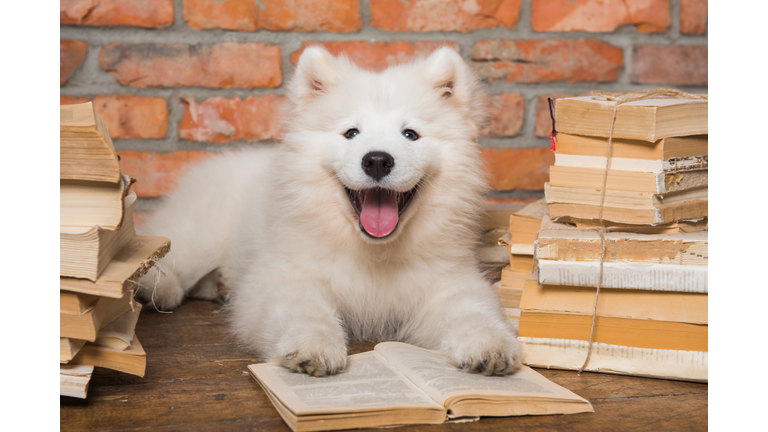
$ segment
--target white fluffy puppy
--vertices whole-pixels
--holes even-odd
[[[320,47],[305,49],[289,87],[290,108],[286,115],[284,141],[277,146],[227,154],[207,161],[191,171],[146,225],[143,234],[169,236],[173,250],[164,260],[153,302],[164,310],[177,307],[186,295],[216,298],[216,274],[223,274],[230,292],[229,315],[235,337],[265,358],[295,371],[318,376],[340,372],[346,365],[347,341],[398,340],[441,351],[459,368],[488,375],[513,373],[520,364],[520,346],[490,284],[481,276],[473,250],[477,242],[482,191],[486,188],[477,140],[478,126],[483,119],[485,98],[468,66],[452,48],[441,48],[427,58],[375,73],[359,69],[344,57],[336,58]],[[152,295],[153,273],[143,279],[145,299]]]

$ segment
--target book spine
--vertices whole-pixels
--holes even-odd
[[[596,342],[592,344],[590,360],[584,370],[588,371],[650,377],[704,382],[708,381],[708,352],[652,349],[629,347]],[[579,370],[586,358],[589,345],[587,341],[545,338],[519,337],[523,351],[523,363],[529,366],[573,370]]]
[[[664,291],[708,293],[708,266],[692,266],[671,264],[606,262],[603,266],[603,280],[601,286],[605,288],[628,289],[639,289]],[[600,262],[583,262],[538,260],[538,283],[543,284],[588,287],[596,287],[600,269]]]

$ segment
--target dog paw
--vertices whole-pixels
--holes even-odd
[[[137,289],[135,297],[143,304],[145,309],[165,311],[174,309],[180,305],[184,298],[184,291],[179,284],[174,274],[167,274],[156,279],[154,269],[151,269],[142,279]]]
[[[194,298],[213,301],[220,305],[224,305],[228,300],[231,292],[230,287],[229,280],[221,269],[215,269],[200,279],[188,296]]]
[[[317,377],[336,374],[342,371],[346,366],[346,347],[342,350],[335,348],[321,348],[313,350],[297,350],[285,355],[283,361],[283,365],[293,372],[304,373]]]
[[[521,366],[521,346],[515,337],[504,332],[486,330],[475,335],[475,337],[466,338],[460,341],[455,341],[448,349],[447,355],[453,364],[463,371],[470,373],[481,373],[488,376],[495,375],[505,375],[513,373]]]

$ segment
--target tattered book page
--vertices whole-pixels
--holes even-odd
[[[267,364],[256,364],[248,366],[255,378],[262,383],[292,412],[297,415],[361,412],[397,408],[435,410],[445,412],[444,408],[431,399],[421,390],[378,355],[375,351],[348,356],[347,368],[339,374],[323,377],[315,377],[292,372],[285,368]]]
[[[531,369],[525,366],[515,373],[507,376],[487,376],[462,372],[448,362],[442,355],[437,352],[397,342],[387,342],[376,345],[375,350],[438,403],[445,405],[448,400],[457,396],[486,396],[490,400],[496,398],[506,399],[517,398],[524,400],[539,399],[543,401],[586,401],[577,395],[564,388],[553,383]]]

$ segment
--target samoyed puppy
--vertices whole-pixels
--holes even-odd
[[[479,238],[482,193],[486,187],[476,134],[485,116],[485,98],[470,68],[454,50],[445,46],[424,58],[377,73],[360,69],[343,57],[336,58],[321,47],[310,47],[303,52],[288,88],[289,107],[286,112],[284,140],[277,146],[223,154],[192,169],[146,224],[142,234],[170,237],[173,249],[161,263],[159,278],[152,272],[142,280],[141,296],[161,309],[175,309],[187,295],[215,300],[223,283],[229,292],[228,313],[235,338],[266,359],[296,372],[319,376],[337,373],[346,367],[347,341],[402,341],[442,352],[459,369],[491,375],[512,374],[520,365],[520,346],[492,288],[482,275],[474,251]]]

